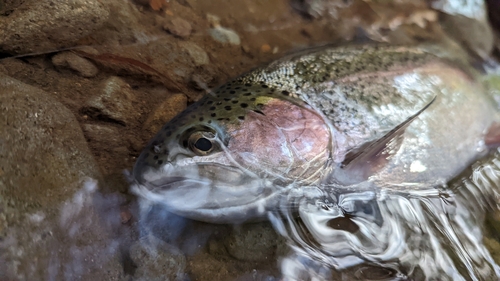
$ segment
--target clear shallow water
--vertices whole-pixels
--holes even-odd
[[[483,243],[483,223],[486,215],[496,210],[500,184],[500,159],[497,151],[478,162],[446,186],[436,189],[424,190],[392,191],[388,188],[368,188],[364,191],[348,191],[332,186],[310,187],[291,190],[281,201],[280,211],[268,214],[275,228],[285,238],[293,250],[291,254],[282,260],[281,267],[285,280],[483,280],[499,280],[500,268],[495,262]]]

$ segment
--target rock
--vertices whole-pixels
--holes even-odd
[[[109,125],[93,124],[84,124],[82,127],[85,135],[91,144],[95,145],[98,147],[103,147],[116,148],[123,144],[123,141],[120,134],[120,131],[116,128]]]
[[[432,8],[443,12],[440,18],[440,22],[449,35],[462,45],[466,47],[483,59],[487,59],[493,49],[495,37],[488,20],[485,1],[463,1],[457,2],[449,0],[438,0],[431,3]]]
[[[0,275],[2,280],[118,280],[123,276],[115,241],[110,235],[109,227],[120,224],[118,202],[113,203],[115,207],[106,208],[106,212],[110,217],[101,225],[102,218],[95,204],[98,196],[97,183],[93,181],[82,182],[89,177],[98,179],[102,177],[89,149],[75,116],[62,104],[54,100],[48,93],[5,76],[0,76],[0,252]],[[98,202],[108,203],[102,199]]]
[[[157,133],[163,125],[182,111],[187,107],[187,97],[182,94],[172,94],[163,102],[157,107],[154,110],[148,117],[143,127],[153,134]]]
[[[138,115],[138,110],[134,105],[136,100],[135,96],[130,86],[123,80],[117,77],[111,77],[102,83],[100,93],[87,100],[82,110],[85,113],[95,119],[108,120],[124,125],[126,125],[135,120]]]
[[[240,45],[241,41],[239,36],[237,33],[230,29],[218,26],[209,30],[209,33],[213,39],[219,42],[224,43],[228,43],[234,45]]]
[[[257,224],[249,224],[234,228],[230,235],[224,242],[227,250],[229,254],[237,259],[247,261],[275,261],[275,252],[277,245],[278,236],[270,224],[266,223],[259,223]]]
[[[12,54],[24,54],[51,51],[70,46],[75,45],[79,39],[94,32],[106,22],[109,16],[108,8],[100,0],[69,0],[63,1],[41,0],[36,0],[26,2],[8,16],[0,18],[0,52]]]
[[[209,64],[210,65],[204,65],[196,69],[192,75],[190,81],[190,85],[196,89],[199,90],[204,90],[208,92],[209,92],[212,87],[216,86],[217,82],[217,81],[216,77],[218,72],[214,66]]]
[[[495,37],[489,24],[486,20],[480,21],[459,15],[452,15],[444,14],[440,17],[440,21],[445,31],[462,46],[466,47],[468,49],[473,53],[477,54],[481,59],[488,59],[493,49]]]
[[[191,35],[192,28],[191,24],[187,21],[183,19],[179,18],[175,18],[173,19],[168,21],[162,26],[164,30],[165,30],[174,35],[181,38],[187,38]]]
[[[173,247],[158,239],[151,236],[148,239],[137,242],[130,247],[130,254],[132,261],[136,264],[137,268],[135,272],[133,280],[139,281],[151,281],[176,280],[185,280],[185,276],[184,272],[186,267],[186,259],[182,253],[181,253]]]
[[[188,53],[192,60],[195,66],[200,66],[208,64],[210,62],[207,53],[200,47],[194,43],[192,42],[186,41],[188,42],[180,42],[179,44],[181,48],[182,48]]]
[[[62,68],[68,68],[73,70],[77,72],[80,76],[88,78],[94,77],[98,74],[98,70],[96,66],[90,61],[75,54],[71,52],[62,52],[52,57],[52,63],[56,66]]]

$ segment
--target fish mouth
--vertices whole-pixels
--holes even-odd
[[[267,210],[277,205],[280,189],[266,180],[249,175],[235,167],[213,164],[199,164],[181,168],[171,167],[161,170],[148,170],[141,177],[141,181],[136,179],[130,190],[145,202],[152,202],[163,206],[173,213],[192,219],[213,223],[238,223],[250,220],[260,220],[267,215]]]

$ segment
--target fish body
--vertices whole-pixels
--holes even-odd
[[[292,55],[243,75],[219,87],[189,107],[165,125],[151,141],[136,161],[133,172],[135,193],[166,205],[174,212],[193,219],[218,223],[235,222],[264,216],[267,210],[275,206],[281,192],[291,186],[329,184],[355,189],[366,185],[389,188],[431,188],[452,178],[487,151],[484,142],[485,132],[498,118],[497,108],[481,84],[468,72],[419,48],[376,46],[324,47]]]

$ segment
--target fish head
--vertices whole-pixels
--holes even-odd
[[[193,104],[165,125],[161,130],[150,142],[138,158],[133,170],[135,182],[135,192],[153,198],[169,207],[172,212],[189,218],[211,222],[233,222],[264,216],[266,210],[285,188],[298,181],[311,183],[319,181],[326,172],[330,155],[331,138],[329,128],[323,117],[299,100],[294,99],[289,92],[270,88],[264,84],[246,84],[234,82],[225,85]]]

